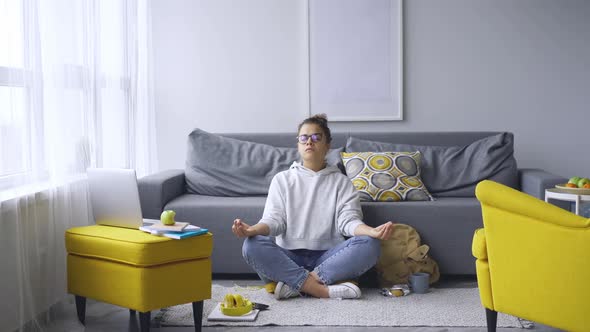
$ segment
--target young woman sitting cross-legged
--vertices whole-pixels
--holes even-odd
[[[350,180],[335,166],[327,165],[325,158],[330,147],[331,135],[325,115],[317,115],[303,121],[299,126],[297,135],[298,149],[302,162],[294,162],[288,170],[276,174],[272,180],[262,218],[257,224],[251,226],[240,219],[233,220],[232,231],[237,237],[246,237],[243,246],[243,257],[266,284],[276,283],[274,298],[281,299],[299,296],[303,293],[318,298],[358,298],[362,295],[359,287],[349,280],[356,278],[375,265],[380,253],[380,239],[389,239],[395,225],[391,221],[374,228],[363,223],[359,198]]]

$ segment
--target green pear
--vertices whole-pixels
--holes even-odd
[[[572,183],[573,184],[578,185],[578,182],[581,178],[577,176],[573,176],[575,177],[570,178],[568,182],[568,183]]]

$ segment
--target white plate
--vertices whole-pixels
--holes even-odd
[[[555,186],[555,187],[561,190],[561,191],[573,194],[582,195],[590,195],[590,189],[586,188],[574,188],[566,187],[566,184],[559,184]]]

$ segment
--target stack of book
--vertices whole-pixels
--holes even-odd
[[[142,231],[149,233],[153,235],[162,236],[168,237],[174,239],[182,239],[186,238],[200,235],[208,233],[208,229],[203,228],[196,226],[190,224],[185,222],[177,222],[173,225],[164,225],[158,222],[151,224],[146,224],[138,228]]]

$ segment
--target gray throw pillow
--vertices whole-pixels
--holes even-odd
[[[185,171],[188,192],[196,194],[221,196],[267,195],[272,178],[278,173],[288,169],[294,161],[301,160],[296,148],[286,148],[239,140],[209,133],[196,128],[188,137],[188,147]],[[344,148],[330,150],[327,156],[327,163],[343,169],[340,153]]]
[[[518,175],[516,161],[514,157],[513,138],[513,133],[502,133],[478,140],[466,146],[426,146],[378,142],[349,137],[346,146],[346,152],[401,152],[418,151],[422,152],[421,175],[422,179],[429,192],[435,196],[475,197],[475,187],[479,181],[486,179],[492,180],[514,188],[518,188]]]

